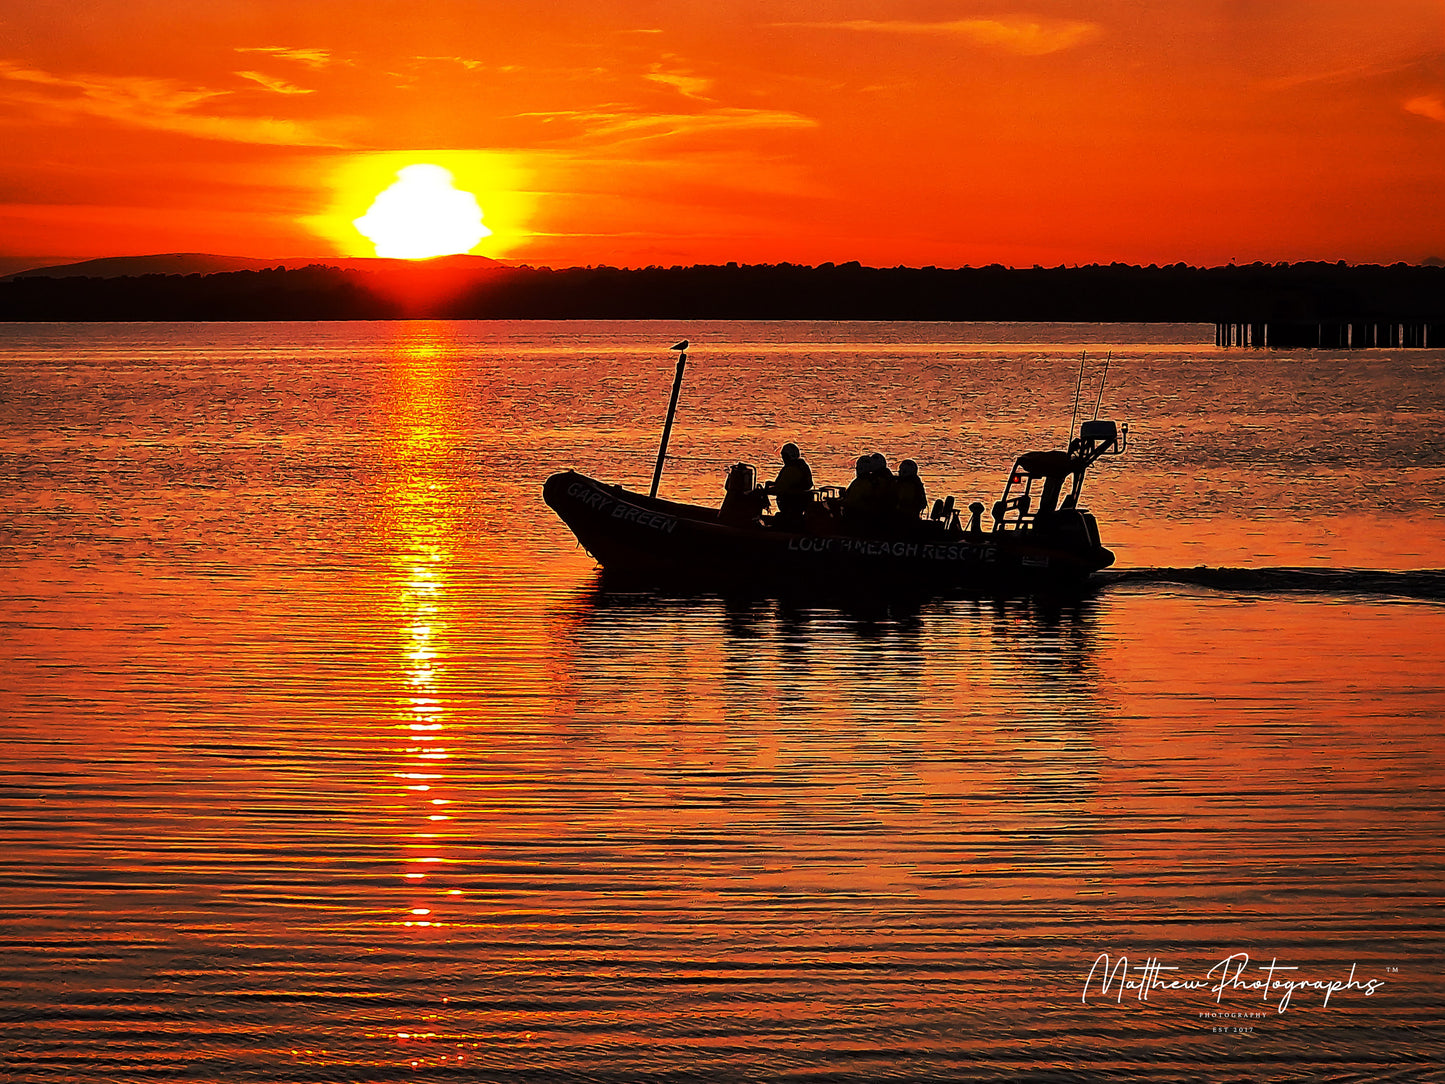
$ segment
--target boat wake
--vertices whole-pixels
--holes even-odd
[[[1394,571],[1351,569],[1278,567],[1252,568],[1210,567],[1200,566],[1192,568],[1152,568],[1109,570],[1095,574],[1095,582],[1101,587],[1125,585],[1184,585],[1204,587],[1226,592],[1388,596],[1445,601],[1445,569]]]

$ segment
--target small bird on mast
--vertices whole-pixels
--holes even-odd
[[[670,348],[672,350],[683,351],[687,349],[689,345],[689,341],[685,339]]]

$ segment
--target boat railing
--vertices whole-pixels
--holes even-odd
[[[843,487],[831,485],[817,486],[809,491],[809,498],[812,503],[820,505],[835,514],[841,514],[842,504],[845,491]]]
[[[1017,496],[1007,497],[995,503],[992,512],[995,531],[1028,529],[1033,524],[1035,517],[1030,510],[1030,496],[1027,490]]]

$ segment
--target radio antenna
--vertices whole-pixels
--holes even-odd
[[[1081,356],[1078,377],[1076,383],[1076,392],[1073,411],[1066,440],[1066,446],[1072,443],[1080,396],[1086,355],[1086,351],[1082,351]]]
[[[1099,390],[1093,417],[1097,420],[1107,380],[1109,365],[1112,355],[1111,349],[1108,354],[1103,368]]]

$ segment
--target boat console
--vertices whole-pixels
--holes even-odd
[[[1071,440],[1067,451],[1056,450],[1024,453],[1015,462],[1002,497],[993,507],[994,531],[1040,529],[1071,530],[1081,521],[1086,536],[1097,539],[1097,528],[1087,510],[1077,506],[1086,470],[1101,457],[1122,455],[1127,447],[1129,425],[1118,426],[1108,419],[1092,419],[1082,423],[1078,436]]]

